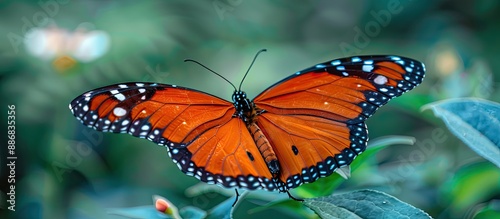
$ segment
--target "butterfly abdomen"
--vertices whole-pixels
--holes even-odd
[[[248,127],[249,130],[256,144],[256,145],[265,161],[270,171],[273,175],[275,175],[280,171],[279,169],[279,165],[278,160],[274,151],[270,144],[270,143],[262,131],[258,126],[256,123],[251,123]]]

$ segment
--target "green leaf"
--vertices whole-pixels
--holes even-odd
[[[274,201],[262,206],[257,207],[252,209],[247,212],[251,214],[263,211],[269,209],[269,208],[280,209],[289,214],[294,214],[292,215],[297,216],[300,218],[312,218],[317,217],[310,209],[304,206],[301,202],[290,199],[286,199],[284,200]]]
[[[489,162],[483,161],[484,162],[475,163],[464,166],[454,173],[453,177],[442,185],[440,189],[442,193],[441,197],[443,198],[445,203],[449,203],[449,211],[454,212],[455,215],[459,215],[464,214],[466,210],[482,202],[491,198],[495,194],[500,194],[500,171],[495,165]]]
[[[322,218],[392,218],[418,218],[431,218],[429,215],[421,210],[399,200],[392,196],[378,191],[370,190],[360,190],[326,197],[306,199],[303,204],[310,208],[318,214]]]
[[[366,150],[353,161],[350,166],[351,166],[354,171],[356,169],[364,163],[363,161],[373,157],[381,150],[391,145],[413,145],[416,141],[414,137],[407,136],[403,136],[391,135],[390,136],[386,136],[380,137],[370,141],[369,142]]]
[[[475,216],[474,214],[474,219],[485,219],[496,218],[500,218],[500,201],[494,200],[493,200],[485,207],[476,212]]]
[[[500,104],[493,102],[476,98],[459,98],[432,103],[425,106],[421,109],[432,109],[435,115],[443,120],[450,131],[478,154],[496,165],[500,167],[500,108]]]

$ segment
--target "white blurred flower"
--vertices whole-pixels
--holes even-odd
[[[26,32],[24,43],[28,52],[33,55],[42,59],[47,60],[57,59],[63,57],[69,56],[81,62],[90,62],[106,54],[109,49],[110,43],[110,37],[105,31],[97,30],[89,31],[83,28],[79,28],[74,31],[70,31],[54,26],[50,27],[44,28],[33,28],[27,34]]]

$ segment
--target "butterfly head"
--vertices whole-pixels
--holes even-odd
[[[232,97],[233,103],[240,117],[244,117],[250,113],[252,113],[254,108],[252,102],[247,98],[247,94],[243,91],[235,91]]]

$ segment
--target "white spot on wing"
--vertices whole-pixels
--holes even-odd
[[[116,107],[115,109],[114,107],[113,114],[118,117],[122,117],[122,116],[126,115],[127,111],[124,109],[120,107]]]
[[[396,60],[401,60],[401,58],[396,56],[390,56],[391,60],[398,61]]]
[[[126,99],[124,95],[120,93],[119,93],[114,96],[120,101],[124,101]]]
[[[387,83],[388,81],[387,77],[380,75],[378,75],[374,80],[375,83],[379,85],[383,85]]]
[[[341,63],[341,61],[339,60],[335,60],[330,63],[335,66],[337,65],[340,65]]]
[[[362,70],[366,72],[370,72],[374,69],[373,65],[363,65]]]

